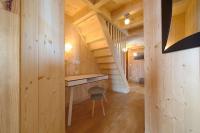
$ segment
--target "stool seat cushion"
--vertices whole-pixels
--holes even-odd
[[[88,90],[88,92],[90,95],[97,94],[104,94],[105,93],[105,89],[101,87],[96,86],[91,88]]]
[[[92,94],[91,96],[91,100],[99,100],[103,99],[103,94]]]

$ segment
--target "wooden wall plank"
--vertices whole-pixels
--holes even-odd
[[[3,133],[19,133],[19,90],[19,75],[19,61],[20,63],[19,56],[19,48],[20,44],[19,37],[19,29],[20,25],[19,20],[19,13],[17,12],[13,12],[7,11],[3,9],[0,9],[0,68],[1,72],[0,77],[0,132]],[[18,1],[14,0],[15,4],[16,4],[20,1]]]
[[[39,80],[39,133],[65,133],[65,85],[64,78],[65,74],[64,69],[64,0],[40,0],[39,3],[39,56],[39,77],[41,77]]]
[[[21,5],[22,6],[21,10],[22,14],[21,19],[21,133],[35,133],[39,131],[38,128],[39,127],[38,122],[39,118],[38,117],[38,109],[39,111],[38,105],[39,99],[38,92],[39,94],[38,85],[38,53],[39,49],[38,36],[38,0],[22,0]]]
[[[144,78],[144,60],[136,60],[134,59],[134,55],[132,54],[139,52],[144,52],[143,50],[145,49],[139,50],[130,49],[129,51],[128,49],[128,80],[132,82],[139,82],[140,80],[140,78]]]
[[[73,48],[72,49],[70,52],[64,54],[66,55],[65,62],[65,76],[78,75],[89,74],[100,73],[100,71],[95,61],[95,59],[92,52],[91,52],[87,43],[81,38],[80,34],[78,34],[76,27],[70,22],[70,18],[66,16],[65,19],[65,42],[67,43],[71,43]],[[98,81],[100,82],[91,83],[78,86],[74,87],[74,103],[79,103],[89,98],[88,91],[88,89],[92,86],[105,84],[106,86],[106,82],[104,81]],[[66,88],[66,106],[68,106],[69,95],[68,88]]]
[[[64,70],[64,4],[64,0],[36,0],[32,1],[28,0],[22,0],[22,29],[21,64],[21,89],[22,87],[21,96],[21,133],[65,133],[65,93]]]
[[[195,48],[193,49],[175,52],[174,53],[162,54],[161,49],[161,39],[162,41],[161,32],[161,0],[144,0],[144,16],[145,56],[145,86],[146,90],[145,95],[145,133],[173,133],[196,132],[200,132],[199,122],[200,118],[200,114],[198,113],[200,110],[200,96],[199,98],[200,90],[200,48]]]

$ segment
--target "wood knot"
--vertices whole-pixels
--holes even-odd
[[[39,75],[38,80],[40,80],[44,78],[46,77],[44,76],[40,76]]]

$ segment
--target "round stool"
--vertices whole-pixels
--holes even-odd
[[[104,98],[106,101],[105,93],[105,89],[101,87],[96,86],[91,88],[88,90],[88,92],[90,95],[90,97],[93,103],[92,106],[92,118],[94,115],[95,105],[95,101],[99,101],[100,100],[101,101],[101,105],[103,113],[104,117],[105,116],[105,112],[103,100]]]

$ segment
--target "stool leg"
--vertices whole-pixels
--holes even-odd
[[[93,102],[92,109],[92,118],[94,116],[95,104],[95,100],[91,101]]]
[[[101,105],[103,113],[104,117],[105,115],[105,111],[103,102],[103,98],[101,101]]]
[[[109,102],[108,101],[106,97],[105,93],[104,92],[103,97],[105,101],[105,102]]]

